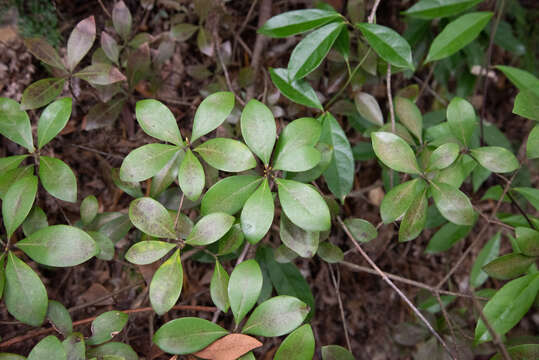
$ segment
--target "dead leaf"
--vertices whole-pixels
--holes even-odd
[[[384,192],[381,187],[376,187],[368,192],[368,196],[369,200],[372,204],[376,206],[380,206],[384,196]]]
[[[194,355],[203,359],[216,360],[234,360],[254,349],[263,345],[262,343],[253,337],[242,334],[230,334],[217,340],[202,350],[194,354]]]

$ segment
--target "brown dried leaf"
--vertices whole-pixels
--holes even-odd
[[[242,334],[230,334],[217,340],[202,350],[201,350],[193,355],[203,359],[218,360],[234,360],[254,349],[263,345],[262,343],[253,337]]]

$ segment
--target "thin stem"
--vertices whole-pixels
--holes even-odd
[[[351,344],[349,336],[347,324],[342,301],[339,287],[340,281],[337,280],[334,274],[333,268],[329,263],[328,266],[332,282],[334,286],[339,306],[341,318],[348,350],[352,352]]]
[[[374,4],[370,14],[368,18],[368,23],[372,24],[373,22],[374,24],[374,17],[375,19],[377,9],[381,1],[382,0],[376,0]]]

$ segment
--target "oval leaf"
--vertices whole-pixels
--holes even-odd
[[[475,111],[472,105],[464,99],[459,97],[454,97],[449,104],[447,108],[447,120],[452,133],[461,141],[464,146],[469,146],[470,144],[471,137],[475,130],[477,124]]]
[[[45,359],[66,360],[67,358],[66,353],[62,344],[55,336],[49,335],[37,343],[29,354],[27,360],[40,360]]]
[[[230,305],[228,293],[229,275],[217,259],[215,263],[215,268],[211,279],[210,286],[210,292],[211,298],[213,302],[219,309],[225,313],[227,312]]]
[[[260,186],[249,198],[246,202],[241,213],[241,227],[246,239],[253,244],[261,240],[268,232],[273,222],[274,214],[274,200],[270,190],[267,178],[265,178]]]
[[[81,219],[84,225],[88,225],[94,220],[97,214],[99,208],[99,204],[97,198],[92,195],[85,197],[82,202],[80,208]]]
[[[8,240],[16,230],[24,221],[29,214],[36,197],[38,180],[36,176],[30,175],[19,180],[10,186],[2,202],[2,214],[7,234]]]
[[[311,327],[308,323],[296,329],[285,338],[279,347],[275,355],[274,360],[285,360],[289,359],[304,360],[312,360],[315,349],[315,341],[313,332]]]
[[[21,101],[21,109],[24,110],[35,109],[48,104],[60,95],[64,87],[65,82],[65,78],[46,78],[33,83],[24,90]]]
[[[492,172],[503,173],[514,171],[519,168],[519,162],[512,152],[502,147],[494,146],[488,146],[486,147],[482,147],[470,150],[470,154],[484,167]]]
[[[185,196],[192,201],[198,200],[203,190],[205,183],[205,177],[204,170],[200,162],[192,152],[190,149],[188,149],[180,165],[178,173],[178,183]]]
[[[119,311],[109,311],[100,315],[93,321],[91,326],[92,336],[86,340],[86,343],[90,345],[98,345],[103,343],[111,339],[123,329],[127,323],[128,319],[128,315]]]
[[[71,169],[66,163],[59,159],[45,156],[41,156],[39,164],[39,177],[42,185],[48,193],[57,198],[64,201],[73,202],[77,202],[77,183],[76,178]]]
[[[131,13],[123,1],[118,1],[115,5],[112,11],[112,19],[114,28],[119,35],[125,40],[127,40],[129,36],[131,31],[132,21],[132,17]]]
[[[91,16],[78,23],[71,33],[67,45],[67,56],[66,61],[68,69],[72,71],[87,53],[91,48],[95,40],[96,34],[96,29],[94,16]]]
[[[395,99],[395,112],[399,119],[414,136],[422,143],[422,126],[423,120],[422,115],[419,109],[416,104],[408,99],[403,97],[397,96]]]
[[[248,147],[241,142],[236,140],[225,138],[215,138],[205,142],[194,149],[198,153],[199,153],[206,162],[213,167],[219,170],[230,172],[240,172],[256,167],[256,161],[253,155],[250,151]]]
[[[394,170],[412,174],[419,174],[420,172],[418,164],[414,153],[410,146],[400,137],[390,132],[373,132],[371,136],[373,148],[376,155],[385,165]]]
[[[201,202],[201,213],[204,215],[215,212],[224,212],[233,215],[241,209],[250,196],[258,187],[263,180],[263,177],[248,175],[240,175],[238,176],[232,176],[224,178],[211,187],[205,194]]]
[[[296,10],[283,13],[269,19],[263,26],[258,29],[258,33],[275,38],[281,38],[305,32],[323,25],[333,20],[340,18],[341,15],[335,11],[323,9],[306,9],[302,10]]]
[[[146,133],[151,136],[160,140],[172,143],[179,146],[183,145],[180,132],[174,116],[167,106],[156,100],[152,99],[147,99],[136,102],[136,117],[139,124]]]
[[[24,43],[29,51],[37,58],[43,62],[49,65],[57,68],[64,71],[67,70],[65,66],[57,51],[43,38],[37,37],[39,38],[29,38],[24,40]]]
[[[154,237],[165,238],[175,238],[174,225],[171,217],[165,207],[157,201],[148,197],[142,197],[132,201],[129,208],[129,217],[134,226],[143,232]]]
[[[320,234],[317,232],[306,231],[292,223],[286,216],[285,214],[281,214],[280,225],[280,239],[288,248],[292,250],[298,255],[305,258],[310,258],[314,256],[318,248]]]
[[[253,98],[246,105],[241,115],[241,131],[245,142],[252,151],[262,160],[265,165],[268,165],[275,142],[276,134],[276,127],[275,120],[271,111],[267,106]]]
[[[363,243],[363,242],[367,242],[377,237],[378,233],[375,227],[369,222],[365,220],[357,218],[348,218],[344,220],[344,223],[356,241]]]
[[[379,105],[376,99],[371,95],[364,92],[360,92],[355,95],[354,100],[355,106],[360,115],[370,122],[376,125],[382,126],[384,123],[383,116]]]
[[[71,115],[72,107],[72,99],[67,97],[55,101],[46,107],[39,118],[37,131],[38,139],[38,149],[40,149],[54,138],[66,125]]]
[[[401,223],[399,230],[399,242],[406,242],[415,239],[421,232],[424,228],[426,223],[428,202],[427,193],[427,189],[425,189],[421,195],[414,198]]]
[[[161,265],[154,274],[149,287],[149,296],[152,307],[158,315],[162,315],[167,312],[176,304],[181,293],[183,282],[183,270],[180,257],[180,251],[179,249],[174,252],[174,254]]]
[[[338,263],[344,259],[344,254],[342,250],[338,247],[327,241],[323,241],[325,242],[320,243],[318,247],[317,254],[320,258],[328,263]]]
[[[29,117],[25,111],[21,110],[21,106],[16,101],[6,98],[0,98],[0,133],[12,141],[26,148],[29,152],[33,152],[35,149],[33,143],[31,126]]]
[[[145,265],[150,264],[160,259],[164,256],[171,250],[177,246],[173,243],[169,243],[162,241],[149,240],[151,241],[141,241],[136,243],[126,252],[125,256],[126,260],[134,264],[141,265]]]
[[[136,182],[145,180],[155,175],[170,161],[179,150],[179,147],[163,144],[146,144],[130,152],[122,163],[120,170],[120,179],[129,182]]]
[[[218,92],[209,96],[201,102],[195,114],[191,139],[192,142],[214,130],[230,115],[234,107],[234,94],[230,92]]]
[[[472,225],[475,220],[475,213],[468,197],[458,189],[447,184],[439,182],[431,181],[431,189],[436,206],[442,215],[448,220],[459,225]]]
[[[306,117],[294,120],[285,127],[279,136],[279,139],[275,148],[273,162],[273,167],[276,169],[292,171],[302,171],[307,170],[315,166],[320,160],[320,152],[313,147],[319,141],[322,129],[321,124],[315,119]],[[309,163],[303,170],[296,170],[303,165],[297,163],[303,160]],[[315,157],[313,160],[308,157]],[[300,152],[299,156],[295,155]]]
[[[252,259],[243,262],[235,267],[230,277],[228,284],[228,296],[232,312],[234,316],[235,323],[239,324],[256,303],[262,289],[263,279],[260,267],[256,261]]]
[[[403,13],[404,14],[414,18],[429,20],[437,18],[448,17],[462,12],[474,6],[483,0],[421,0],[415,4]]]
[[[207,245],[216,242],[228,232],[232,226],[235,220],[233,216],[220,212],[215,212],[203,217],[196,223],[191,232],[185,241],[185,243],[192,245]]]
[[[459,147],[457,144],[449,142],[451,143],[446,143],[440,146],[433,151],[429,159],[429,164],[427,168],[429,171],[445,169],[454,163],[457,158],[459,154]]]
[[[517,253],[512,253],[497,258],[485,265],[482,269],[490,276],[496,279],[503,280],[510,280],[527,272],[531,264],[535,263],[536,259],[534,257],[530,257]]]
[[[47,319],[53,324],[54,328],[61,332],[65,337],[73,332],[73,328],[71,316],[65,306],[58,302],[54,300],[49,300],[48,304],[47,315]]]
[[[322,110],[324,110],[316,93],[309,83],[302,79],[296,80],[289,80],[288,70],[283,68],[273,69],[275,68],[269,68],[271,79],[275,86],[279,89],[280,93],[292,101],[301,105],[302,105]]]

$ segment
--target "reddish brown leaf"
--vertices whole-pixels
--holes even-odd
[[[94,85],[108,85],[125,80],[125,76],[115,67],[109,64],[101,63],[97,63],[92,65],[91,65],[74,74],[74,76],[81,78],[85,80]]]
[[[122,38],[127,39],[130,35],[132,23],[132,18],[131,14],[129,10],[123,1],[119,1],[114,7],[112,13],[113,26],[117,32]]]
[[[64,64],[57,51],[45,40],[41,38],[31,38],[25,40],[25,44],[29,51],[37,58],[43,62],[49,65],[65,71],[66,69]]]
[[[71,33],[67,45],[67,57],[66,62],[69,70],[73,70],[76,66],[88,52],[91,48],[95,40],[96,34],[96,28],[94,16],[91,16],[78,23]]]
[[[200,358],[212,360],[234,360],[254,349],[263,345],[262,343],[253,337],[242,334],[229,334],[217,340],[202,350],[193,354]]]

